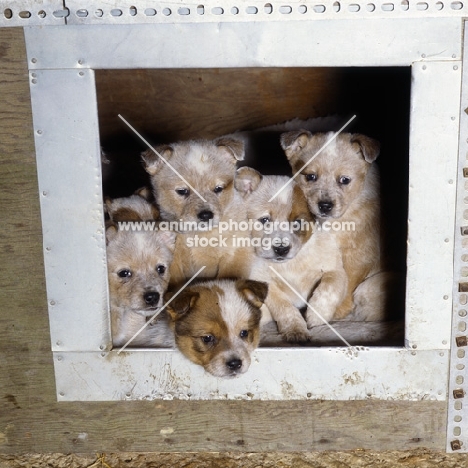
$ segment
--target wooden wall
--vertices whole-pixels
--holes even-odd
[[[443,450],[445,445],[446,404],[442,402],[369,401],[306,401],[256,402],[146,401],[95,403],[56,403],[52,356],[50,349],[42,252],[42,245],[27,67],[22,29],[0,29],[0,190],[1,194],[0,255],[1,282],[0,293],[0,453],[36,452],[89,453],[99,451],[117,452],[122,451],[154,452],[163,451],[238,451],[242,452],[281,451],[343,450],[361,448],[381,450],[426,447]]]

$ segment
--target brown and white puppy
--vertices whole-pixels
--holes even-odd
[[[167,308],[169,312],[177,346],[186,357],[196,364],[203,366],[206,371],[217,377],[229,378],[238,376],[248,371],[251,361],[251,354],[258,345],[260,336],[261,307],[267,294],[268,287],[265,283],[242,279],[224,279],[196,283],[188,287],[168,304]]]
[[[163,220],[179,222],[176,251],[171,270],[171,283],[176,285],[191,277],[203,266],[205,267],[200,277],[205,278],[228,277],[245,277],[244,265],[245,249],[232,247],[236,232],[232,230],[221,232],[219,226],[232,220],[237,221],[245,219],[245,212],[242,198],[234,188],[233,183],[237,161],[242,160],[244,156],[244,144],[233,138],[219,138],[212,141],[205,140],[182,142],[156,147],[156,151],[171,165],[172,170],[151,148],[141,155],[146,169],[150,175],[155,198]]]
[[[279,332],[289,341],[307,341],[312,337],[308,329],[324,323],[315,311],[328,321],[335,318],[337,308],[343,299],[347,284],[340,253],[334,238],[314,230],[314,219],[308,208],[307,201],[302,191],[294,182],[287,185],[289,178],[277,176],[263,176],[253,169],[242,168],[238,170],[239,178],[235,186],[245,195],[248,218],[265,222],[265,231],[251,234],[265,238],[275,237],[282,244],[276,248],[272,241],[270,248],[262,247],[256,249],[256,255],[249,278],[269,283],[269,291],[265,304],[278,327]],[[310,306],[305,313],[305,321],[300,311],[308,302]],[[282,190],[275,198],[270,200],[281,188]]]
[[[163,298],[169,283],[169,270],[174,252],[176,233],[162,230],[135,231],[131,230],[119,230],[117,223],[109,225],[106,230],[107,250],[107,260],[111,323],[114,346],[123,346],[163,304]],[[175,343],[164,312],[150,325],[134,339],[130,346],[171,346]],[[111,200],[107,204],[118,220],[122,211],[119,207],[124,206],[125,219],[139,220],[151,211],[151,206],[144,206],[135,194],[126,202],[120,198],[114,206]],[[129,206],[135,207],[139,210],[130,214]]]
[[[336,318],[345,318],[357,305],[362,309],[356,313],[360,320],[378,320],[383,318],[383,310],[385,289],[384,284],[388,282],[387,273],[382,273],[380,231],[380,205],[379,176],[377,167],[374,163],[380,152],[380,145],[376,140],[360,134],[340,133],[326,148],[320,150],[335,134],[331,132],[314,134],[303,130],[285,133],[281,137],[281,143],[294,173],[300,171],[297,180],[307,199],[309,208],[320,223],[323,230],[328,230],[329,234],[334,237],[340,250],[348,280],[348,286],[345,298],[336,314]],[[372,288],[363,286],[356,290],[366,280],[372,281]],[[372,305],[362,308],[365,301],[365,295]],[[367,296],[370,291],[376,291],[376,297]],[[355,293],[359,294],[358,300],[352,299]],[[330,228],[337,225],[337,230]]]

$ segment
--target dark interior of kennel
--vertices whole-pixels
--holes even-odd
[[[381,172],[381,192],[386,254],[391,260],[393,269],[405,274],[407,225],[409,122],[411,71],[409,67],[355,67],[351,68],[279,68],[96,70],[96,81],[101,145],[110,163],[103,166],[103,191],[105,196],[116,197],[129,195],[136,189],[149,183],[138,154],[147,147],[118,117],[119,113],[152,144],[202,138],[212,138],[237,131],[252,130],[297,118],[301,119],[335,117],[331,126],[324,120],[324,130],[336,130],[352,116],[357,115],[346,131],[366,134],[381,141],[381,153],[377,161]],[[277,134],[260,140],[261,158],[252,164],[264,174],[289,174],[289,166],[279,145]],[[393,319],[401,321],[404,317],[404,287],[392,299],[391,314]],[[403,345],[403,326],[389,328],[388,336],[382,338],[382,344]]]

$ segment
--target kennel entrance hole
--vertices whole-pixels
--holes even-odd
[[[358,116],[347,131],[366,134],[381,141],[382,151],[377,161],[381,168],[382,210],[385,216],[388,247],[393,263],[392,267],[405,274],[406,259],[409,129],[409,107],[411,80],[411,67],[306,67],[302,68],[244,68],[95,70],[101,144],[111,160],[110,168],[105,166],[104,195],[125,196],[149,182],[140,162],[139,154],[146,146],[116,117],[121,114],[148,140],[154,144],[201,138],[212,138],[238,131],[251,130],[295,119],[317,119],[317,128],[324,131],[337,130],[352,114]],[[254,150],[258,158],[245,162],[266,174],[290,174],[290,169],[278,140],[278,134],[268,134],[256,141]],[[382,339],[371,344],[403,345],[403,326],[398,327],[383,325]],[[404,290],[395,305],[392,318],[396,322],[404,319]],[[336,341],[330,337],[330,344],[337,345]]]

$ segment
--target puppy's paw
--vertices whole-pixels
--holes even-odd
[[[289,342],[296,342],[294,343],[302,342],[306,342],[310,340],[310,335],[306,327],[301,327],[299,328],[291,328],[287,330],[282,331],[282,335],[285,340]]]
[[[308,310],[306,314],[305,319],[307,324],[307,328],[310,329],[314,327],[323,325],[327,322],[330,321],[333,316],[333,311],[325,310],[322,306],[321,310],[314,308],[318,313],[313,312],[312,310]]]

